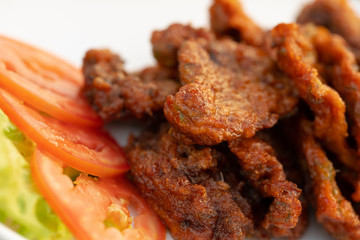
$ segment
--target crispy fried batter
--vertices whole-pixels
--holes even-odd
[[[298,25],[294,24],[281,24],[272,30],[272,38],[277,51],[277,63],[280,69],[287,73],[293,80],[301,98],[306,102],[315,115],[314,126],[314,133],[324,144],[328,150],[334,152],[337,156],[344,164],[353,168],[358,168],[358,163],[353,151],[348,145],[346,139],[348,135],[347,130],[347,124],[345,116],[345,104],[337,92],[320,80],[317,69],[314,67],[316,60],[316,51],[311,40],[318,28],[308,25],[300,29]]]
[[[313,39],[313,43],[319,56],[319,61],[324,64],[327,74],[327,79],[330,85],[339,93],[346,103],[346,113],[350,123],[351,132],[357,144],[357,152],[360,153],[360,104],[360,75],[358,66],[357,66],[354,54],[348,50],[347,46],[344,40],[337,35],[330,34],[326,29],[319,28]],[[355,201],[360,201],[360,181],[355,184],[356,192],[352,195]],[[359,162],[357,166],[352,166],[354,171],[355,170],[359,171]]]
[[[202,38],[208,40],[214,39],[213,33],[203,28],[193,28],[191,25],[173,24],[166,29],[162,31],[154,31],[152,34],[151,41],[153,50],[153,54],[159,64],[166,67],[177,67],[178,62],[177,57],[177,52],[180,47],[184,41],[194,39]]]
[[[321,223],[328,232],[338,239],[343,240],[355,240],[360,239],[360,221],[349,201],[348,201],[343,197],[335,180],[335,170],[331,162],[327,159],[326,154],[322,149],[316,140],[312,128],[312,124],[309,120],[302,119],[299,125],[300,132],[296,139],[300,142],[300,150],[303,157],[303,161],[305,161],[311,182],[311,193],[315,204],[317,220]]]
[[[298,188],[303,189],[304,187],[304,180],[302,172],[300,171],[301,167],[298,161],[297,156],[296,150],[294,147],[293,143],[289,142],[289,130],[284,125],[284,121],[287,122],[288,118],[283,121],[280,121],[277,125],[272,128],[261,131],[256,135],[261,139],[271,145],[274,150],[276,154],[276,157],[283,166],[286,177],[286,179],[296,184]],[[303,235],[307,228],[309,224],[308,207],[308,201],[304,195],[303,190],[300,199],[302,206],[302,211],[297,224],[295,228],[291,229],[291,235],[287,235],[287,239],[299,239]],[[290,130],[293,126],[292,122]]]
[[[262,223],[262,226],[270,231],[272,236],[281,237],[292,236],[291,229],[295,227],[302,210],[301,203],[299,199],[301,191],[294,183],[287,181],[281,163],[276,159],[274,149],[269,145],[256,136],[250,139],[239,139],[229,143],[229,148],[237,157],[242,170],[249,181],[262,195],[264,197],[273,197],[274,199],[270,206],[268,211]]]
[[[144,132],[138,137],[131,136],[126,151],[133,180],[149,204],[165,223],[176,240],[240,240],[246,237],[265,238],[279,237],[298,239],[307,227],[307,201],[303,200],[302,189],[309,195],[316,211],[317,219],[331,235],[340,240],[360,239],[360,221],[353,208],[360,210],[360,204],[347,200],[354,189],[353,200],[360,200],[360,165],[358,159],[360,151],[360,74],[356,61],[360,62],[360,20],[344,0],[317,0],[305,8],[298,18],[298,23],[313,22],[343,36],[349,45],[339,36],[330,33],[325,28],[312,25],[280,24],[270,33],[266,32],[247,16],[238,0],[214,0],[210,10],[211,30],[173,23],[166,30],[153,32],[151,40],[158,65],[130,74],[125,71],[121,58],[107,50],[91,50],[85,55],[83,70],[86,82],[85,93],[92,105],[106,121],[122,118],[147,118],[164,114],[171,125],[164,123]],[[279,119],[295,113],[299,96],[309,107],[312,121],[305,119],[301,108],[284,129],[289,132],[280,134],[281,126],[273,127]],[[346,116],[358,149],[358,156],[349,143]],[[297,146],[301,165],[305,171],[299,176],[299,165],[295,164],[293,152],[289,151]],[[342,172],[336,181],[335,170],[328,156]],[[283,142],[291,139],[287,145]]]
[[[143,118],[147,116],[151,116],[157,112],[161,112],[165,99],[168,94],[174,94],[180,85],[173,79],[177,79],[177,72],[172,70],[166,69],[159,67],[153,67],[147,68],[136,74],[128,74],[124,69],[124,63],[119,56],[112,53],[108,50],[89,50],[86,54],[83,64],[83,71],[85,78],[85,85],[84,92],[94,108],[104,120],[109,121],[115,120],[121,118]]]
[[[225,36],[231,36],[234,40],[243,42],[250,45],[255,46],[259,46],[263,45],[264,41],[264,37],[265,33],[259,26],[246,15],[243,9],[239,0],[215,0],[210,9],[210,20],[211,28],[215,33],[218,37]]]
[[[213,202],[215,206],[218,216],[212,239],[217,240],[224,239],[222,240],[234,239],[238,240],[241,239],[252,230],[252,224],[251,220],[246,218],[246,217],[241,211],[241,209],[235,200],[229,185],[223,181],[216,181],[212,178],[208,178],[202,183],[206,189],[209,196]]]
[[[286,239],[298,239],[305,231],[308,225],[307,209],[307,205],[303,198],[302,200],[302,211],[297,224],[293,229],[277,229],[281,231],[274,231],[275,228],[265,229],[262,225],[265,215],[272,200],[271,198],[263,198],[259,192],[249,183],[249,180],[239,164],[236,156],[230,152],[226,144],[222,144],[217,147],[217,149],[226,156],[225,161],[218,162],[218,167],[225,181],[230,185],[232,194],[234,199],[248,218],[253,220],[254,224],[254,230],[247,236],[251,239],[269,239],[276,236],[286,236]]]
[[[211,239],[215,240],[226,239],[243,239],[246,233],[252,229],[252,223],[243,213],[233,198],[229,185],[223,181],[217,167],[218,158],[224,157],[214,149],[183,145],[179,143],[168,133],[169,127],[164,125],[161,130],[156,134],[149,132],[144,133],[138,140],[132,139],[129,144],[127,151],[127,155],[131,168],[131,172],[136,184],[148,202],[169,228],[175,239]]]
[[[306,6],[301,12],[297,19],[297,22],[302,23],[312,22],[313,23],[324,26],[330,30],[330,31],[338,34],[345,38],[345,39],[349,44],[354,52],[359,63],[360,57],[360,18],[356,14],[353,9],[349,6],[346,0],[316,0],[316,1]]]
[[[240,137],[252,137],[260,129],[270,127],[275,124],[279,115],[287,114],[296,106],[297,98],[290,81],[276,67],[269,57],[261,49],[237,43],[228,39],[208,42],[202,41],[186,41],[179,51],[179,67],[181,81],[185,84],[175,96],[168,96],[164,108],[165,116],[175,129],[184,134],[198,144],[211,145],[236,139]]]
[[[319,56],[319,61],[324,64],[327,74],[327,81],[341,96],[344,100],[346,104],[346,112],[351,124],[350,126],[354,137],[359,147],[360,145],[360,73],[354,56],[348,49],[346,44],[342,38],[336,35],[331,34],[325,29],[319,27],[313,39],[313,43]]]

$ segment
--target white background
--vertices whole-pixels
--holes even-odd
[[[31,1],[7,0],[0,0],[0,34],[26,42],[51,52],[60,57],[80,67],[85,51],[90,48],[108,48],[120,54],[125,61],[127,69],[135,70],[154,63],[151,52],[150,37],[153,29],[162,29],[174,22],[190,23],[194,26],[208,26],[208,9],[212,0],[180,0],[176,1],[166,0],[154,0],[150,1],[142,0],[71,0],[55,1],[35,0]],[[243,0],[243,5],[247,13],[257,22],[268,29],[281,22],[292,22],[306,0]],[[302,239],[326,239],[330,238],[319,225],[312,220],[311,226]],[[0,239],[17,239],[6,231],[5,227],[0,224]],[[121,132],[125,128],[117,128],[114,133],[121,143],[125,143],[126,135]],[[360,10],[360,2],[355,0],[351,2],[356,9]]]

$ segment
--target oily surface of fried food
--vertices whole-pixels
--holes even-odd
[[[349,126],[351,131],[351,135],[356,142],[357,154],[359,157],[360,149],[360,75],[358,66],[354,55],[348,48],[346,43],[343,38],[334,34],[330,34],[325,28],[318,28],[313,39],[313,43],[319,56],[319,60],[324,66],[328,82],[339,93],[346,103],[346,114],[349,122]],[[352,198],[356,201],[360,201],[360,181],[358,180],[354,185],[356,191],[352,194]],[[352,170],[359,172],[359,166],[352,166]]]
[[[320,145],[316,140],[312,128],[312,123],[305,119],[301,119],[299,124],[300,132],[296,139],[300,142],[299,148],[306,166],[310,180],[311,190],[309,191],[314,201],[316,212],[316,219],[323,225],[325,229],[337,239],[344,240],[353,240],[360,239],[360,222],[350,202],[343,197],[335,180],[335,170],[332,164],[328,159],[325,152],[322,149]]]
[[[178,63],[177,56],[177,51],[186,39],[187,40],[202,38],[207,40],[211,40],[215,38],[213,33],[203,28],[194,28],[190,25],[176,24],[172,24],[164,30],[160,31],[153,31],[151,39],[153,54],[159,64],[165,67],[177,67]]]
[[[332,32],[336,33],[342,36],[348,43],[352,47],[358,61],[359,63],[360,55],[360,18],[356,15],[355,11],[351,8],[346,0],[316,0],[316,1],[308,5],[302,10],[297,19],[297,23],[304,23],[311,22],[317,25],[321,25],[326,27]]]
[[[339,93],[346,103],[346,113],[349,119],[352,135],[356,141],[358,146],[360,146],[360,75],[358,66],[354,55],[348,48],[344,39],[337,35],[331,34],[324,28],[318,28],[313,38],[312,42],[316,49],[319,60],[323,65],[326,73],[327,82]]]
[[[321,81],[318,71],[314,66],[316,62],[316,51],[311,40],[317,30],[314,26],[308,25],[301,28],[295,24],[281,24],[272,30],[272,37],[277,53],[277,65],[292,78],[301,98],[306,102],[315,115],[314,126],[314,134],[319,138],[329,151],[331,151],[337,155],[338,159],[346,165],[356,169],[359,165],[353,151],[349,146],[346,140],[348,135],[347,128],[348,127],[345,115],[345,104],[338,92]]]
[[[289,113],[297,105],[297,96],[291,83],[283,73],[279,72],[276,66],[263,50],[246,45],[237,43],[229,39],[210,41],[186,41],[179,50],[179,63],[180,78],[184,86],[173,96],[168,96],[164,108],[165,116],[174,128],[188,137],[198,144],[212,145],[225,141],[229,141],[241,137],[252,137],[260,129],[270,127],[276,123],[278,116]]]
[[[161,218],[170,230],[174,238],[178,240],[201,239],[243,239],[252,228],[252,221],[246,217],[234,199],[229,185],[222,180],[217,168],[217,163],[223,156],[212,148],[183,145],[169,134],[169,126],[163,125],[157,133],[147,131],[137,139],[130,140],[127,150],[127,155],[134,181],[150,205]]]
[[[262,222],[262,226],[270,232],[272,236],[279,237],[293,236],[291,229],[295,228],[302,211],[301,203],[299,199],[301,191],[295,184],[287,180],[281,163],[276,159],[274,149],[267,143],[256,136],[250,139],[239,139],[229,142],[230,151],[236,155],[242,170],[245,176],[249,181],[261,194],[263,198],[270,197],[274,198]]]
[[[159,67],[150,67],[143,70],[137,74],[128,74],[124,69],[124,63],[118,55],[114,54],[108,50],[89,50],[86,54],[83,64],[83,71],[85,78],[85,85],[84,92],[94,108],[105,121],[110,121],[122,118],[144,118],[162,110],[165,99],[168,94],[174,94],[177,90],[180,84],[175,80],[177,77],[177,72],[172,70],[166,69]]]
[[[211,28],[218,37],[225,36],[231,36],[234,40],[243,42],[250,45],[255,46],[259,46],[263,45],[264,41],[264,31],[251,19],[246,15],[242,7],[240,2],[237,0],[215,0],[210,9],[210,22]]]

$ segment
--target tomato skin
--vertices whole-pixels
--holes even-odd
[[[81,72],[69,64],[53,56],[42,51],[14,40],[0,36],[0,86],[13,94],[15,94],[29,105],[39,110],[47,113],[60,120],[85,126],[94,127],[103,126],[103,121],[89,105],[81,93],[84,82]]]
[[[161,239],[165,240],[166,236],[166,230],[164,226],[161,222],[157,215],[149,208],[145,200],[129,181],[128,181],[122,177],[118,177],[114,183],[109,179],[100,179],[103,180],[99,182],[99,187],[106,189],[111,192],[118,196],[120,196],[125,199],[132,203],[136,210],[138,215],[134,219],[134,227],[138,229],[142,229],[145,233],[145,234],[149,240],[154,239],[161,240]]]
[[[93,179],[86,175],[81,175],[77,178],[75,187],[69,177],[63,174],[63,168],[62,163],[52,156],[43,154],[39,149],[35,151],[31,164],[31,169],[35,183],[49,204],[57,214],[69,228],[77,239],[103,239],[116,240],[120,239],[133,240],[140,240],[144,239],[153,240],[165,240],[166,234],[165,228],[154,212],[151,211],[144,200],[129,182],[124,177],[110,178],[103,178]],[[134,229],[129,228],[121,231],[115,228],[106,228],[104,222],[108,213],[109,206],[113,204],[121,206],[126,206],[126,201],[133,203],[139,215],[134,217]]]
[[[77,86],[83,86],[84,82],[83,77],[77,73],[79,73],[78,69],[64,60],[57,57],[45,51],[17,40],[1,35],[0,36],[0,41],[2,44],[6,44],[7,48],[12,48],[18,54],[23,55],[22,59],[34,69],[41,73],[41,75],[51,77],[55,81],[57,85],[65,82],[73,84]],[[31,72],[26,72],[26,69],[22,69],[28,74],[25,76],[30,76]],[[48,87],[46,79],[44,85]],[[30,63],[36,60],[36,64]],[[62,91],[61,88],[57,90]],[[34,80],[37,82],[39,80]]]
[[[82,127],[69,123],[65,123],[50,117],[42,115],[25,105],[13,96],[0,88],[0,107],[13,123],[40,147],[51,153],[59,158],[68,165],[80,171],[88,173],[97,176],[109,177],[121,174],[129,170],[129,166],[126,161],[122,150],[110,136],[105,132],[98,129],[91,129]]]

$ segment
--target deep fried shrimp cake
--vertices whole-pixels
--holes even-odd
[[[338,159],[346,165],[356,169],[359,164],[353,151],[348,145],[346,139],[348,135],[345,114],[345,104],[337,92],[333,89],[321,81],[317,70],[314,66],[316,63],[316,51],[311,41],[318,28],[308,25],[301,28],[295,24],[280,24],[272,30],[272,37],[275,48],[277,52],[277,63],[279,67],[291,77],[299,93],[299,95],[307,104],[314,113],[315,117],[314,124],[314,134],[319,138],[329,151],[331,151],[337,155]]]
[[[320,145],[316,140],[313,131],[312,123],[302,118],[299,124],[300,132],[295,139],[299,142],[299,149],[307,168],[307,175],[310,179],[311,190],[308,192],[311,194],[314,201],[316,212],[316,219],[322,224],[326,230],[336,238],[342,240],[355,240],[360,239],[360,222],[350,202],[343,197],[335,180],[335,170],[331,162],[326,156]]]
[[[297,97],[291,83],[284,74],[280,72],[265,52],[260,49],[235,42],[229,39],[224,39],[210,42],[200,41],[186,41],[179,51],[179,63],[180,79],[184,85],[175,96],[168,96],[164,108],[165,116],[174,128],[188,137],[198,144],[207,145],[213,145],[224,141],[228,141],[243,137],[252,137],[259,129],[271,127],[276,123],[278,116],[286,114],[293,110],[297,103]]]
[[[127,158],[131,167],[131,172],[135,183],[150,205],[166,224],[175,239],[219,239],[243,239],[252,228],[252,223],[243,213],[233,198],[229,185],[223,181],[217,167],[218,158],[223,158],[222,154],[211,148],[206,148],[184,145],[180,143],[168,133],[169,127],[163,125],[158,133],[146,132],[136,139],[131,139],[127,148]]]
[[[306,6],[301,12],[297,19],[297,23],[306,23],[311,22],[320,25],[324,26],[332,32],[336,33],[342,36],[348,42],[355,54],[359,63],[360,57],[360,18],[356,14],[354,10],[349,6],[346,0],[316,0],[316,1]]]
[[[202,38],[208,40],[214,39],[214,35],[209,31],[203,28],[194,28],[190,25],[177,24],[173,24],[164,30],[160,31],[153,31],[151,39],[153,54],[159,64],[165,67],[177,67],[178,62],[177,57],[177,52],[180,47],[186,40]]]
[[[259,26],[246,15],[243,9],[239,0],[215,0],[210,9],[210,20],[211,28],[215,33],[218,37],[225,36],[231,36],[234,40],[243,42],[250,45],[255,46],[262,46],[264,42],[264,37],[265,33]]]
[[[274,199],[271,204],[262,222],[262,226],[270,232],[272,236],[281,237],[292,236],[291,229],[295,228],[298,222],[299,217],[302,211],[301,203],[299,199],[301,191],[295,184],[287,180],[281,163],[276,159],[274,149],[267,143],[256,136],[250,139],[239,139],[229,142],[230,151],[236,155],[242,170],[245,176],[254,187],[261,193],[262,197],[266,198],[270,197]]]
[[[175,80],[178,76],[177,72],[172,70],[166,69],[159,67],[153,67],[147,68],[136,74],[128,74],[124,69],[124,63],[118,55],[114,54],[108,50],[89,50],[86,54],[83,63],[83,71],[85,78],[85,85],[84,92],[93,107],[105,121],[110,121],[122,118],[142,118],[151,116],[157,112],[161,112],[165,99],[168,94],[174,94],[179,87],[179,83]]]

